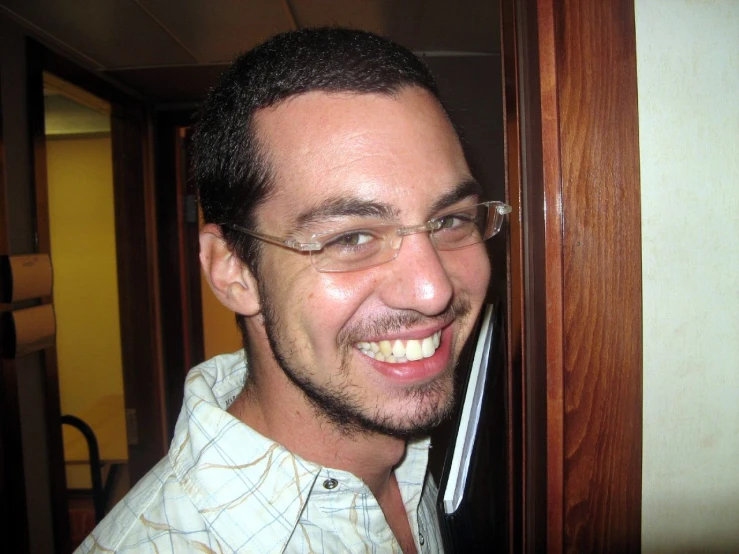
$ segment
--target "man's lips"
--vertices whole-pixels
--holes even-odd
[[[363,356],[367,357],[370,364],[378,373],[395,381],[410,383],[416,383],[436,377],[448,367],[451,354],[451,345],[453,333],[451,325],[447,325],[444,329],[440,329],[423,338],[400,340],[401,343],[405,342],[407,347],[407,342],[412,340],[421,341],[430,337],[433,345],[434,335],[438,337],[438,345],[434,348],[434,352],[428,357],[422,357],[416,360],[400,359],[396,358],[394,362],[377,358],[377,353],[372,352],[371,346],[367,351],[357,347]],[[376,342],[379,348],[379,341],[368,341],[369,344]],[[391,344],[400,339],[393,339]]]

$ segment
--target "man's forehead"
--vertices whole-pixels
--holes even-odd
[[[379,122],[378,116],[391,112],[402,119],[421,118],[443,123],[445,130],[450,130],[456,140],[456,134],[439,100],[427,91],[418,87],[411,86],[402,88],[395,94],[378,92],[374,93],[315,91],[294,95],[274,105],[256,110],[252,122],[257,136],[264,141],[270,142],[272,147],[288,146],[287,138],[294,138],[296,134],[285,131],[297,131],[302,136],[316,136],[331,130],[339,130],[348,126],[359,133]]]
[[[436,98],[421,89],[406,89],[398,95],[309,93],[291,99],[276,107],[263,110],[255,122],[255,131],[269,165],[272,187],[269,201],[258,212],[276,207],[298,227],[333,218],[355,216],[398,220],[401,212],[422,201],[429,210],[435,210],[434,203],[449,204],[464,191],[463,195],[479,194],[479,185],[472,179],[457,136]]]

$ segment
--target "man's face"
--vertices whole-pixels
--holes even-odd
[[[447,415],[454,402],[454,367],[483,302],[491,269],[483,244],[445,252],[435,250],[427,232],[406,236],[396,259],[382,265],[345,273],[318,273],[307,255],[271,245],[263,245],[258,277],[265,330],[278,365],[325,416],[345,429],[408,435],[427,431]],[[456,134],[435,99],[425,91],[408,87],[396,96],[313,93],[298,96],[256,114],[256,132],[268,157],[273,176],[273,194],[256,212],[259,231],[307,242],[313,234],[381,223],[421,224],[446,210],[480,201]],[[395,363],[374,359],[367,354],[378,349],[387,353],[388,343],[394,348]],[[399,351],[419,347],[427,357],[405,362]]]

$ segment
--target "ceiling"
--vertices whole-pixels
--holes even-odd
[[[90,68],[114,78],[146,97],[159,102],[176,102],[200,99],[227,63],[240,52],[250,48],[276,33],[298,28],[332,24],[361,28],[377,32],[397,41],[417,52],[432,56],[489,55],[499,53],[498,2],[491,0],[96,0],[89,2],[62,0],[0,0],[0,12],[25,27],[34,35]]]

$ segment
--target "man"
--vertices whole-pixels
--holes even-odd
[[[425,435],[448,415],[454,404],[454,366],[484,301],[491,267],[482,241],[499,230],[505,205],[484,203],[427,68],[411,52],[369,33],[336,29],[312,29],[280,35],[236,60],[208,97],[194,139],[194,168],[205,222],[200,235],[201,261],[207,280],[220,301],[235,312],[244,337],[245,352],[214,358],[191,371],[185,383],[185,402],[168,456],[131,491],[81,547],[80,552],[441,552],[435,505],[436,489],[426,470],[429,442]]]

